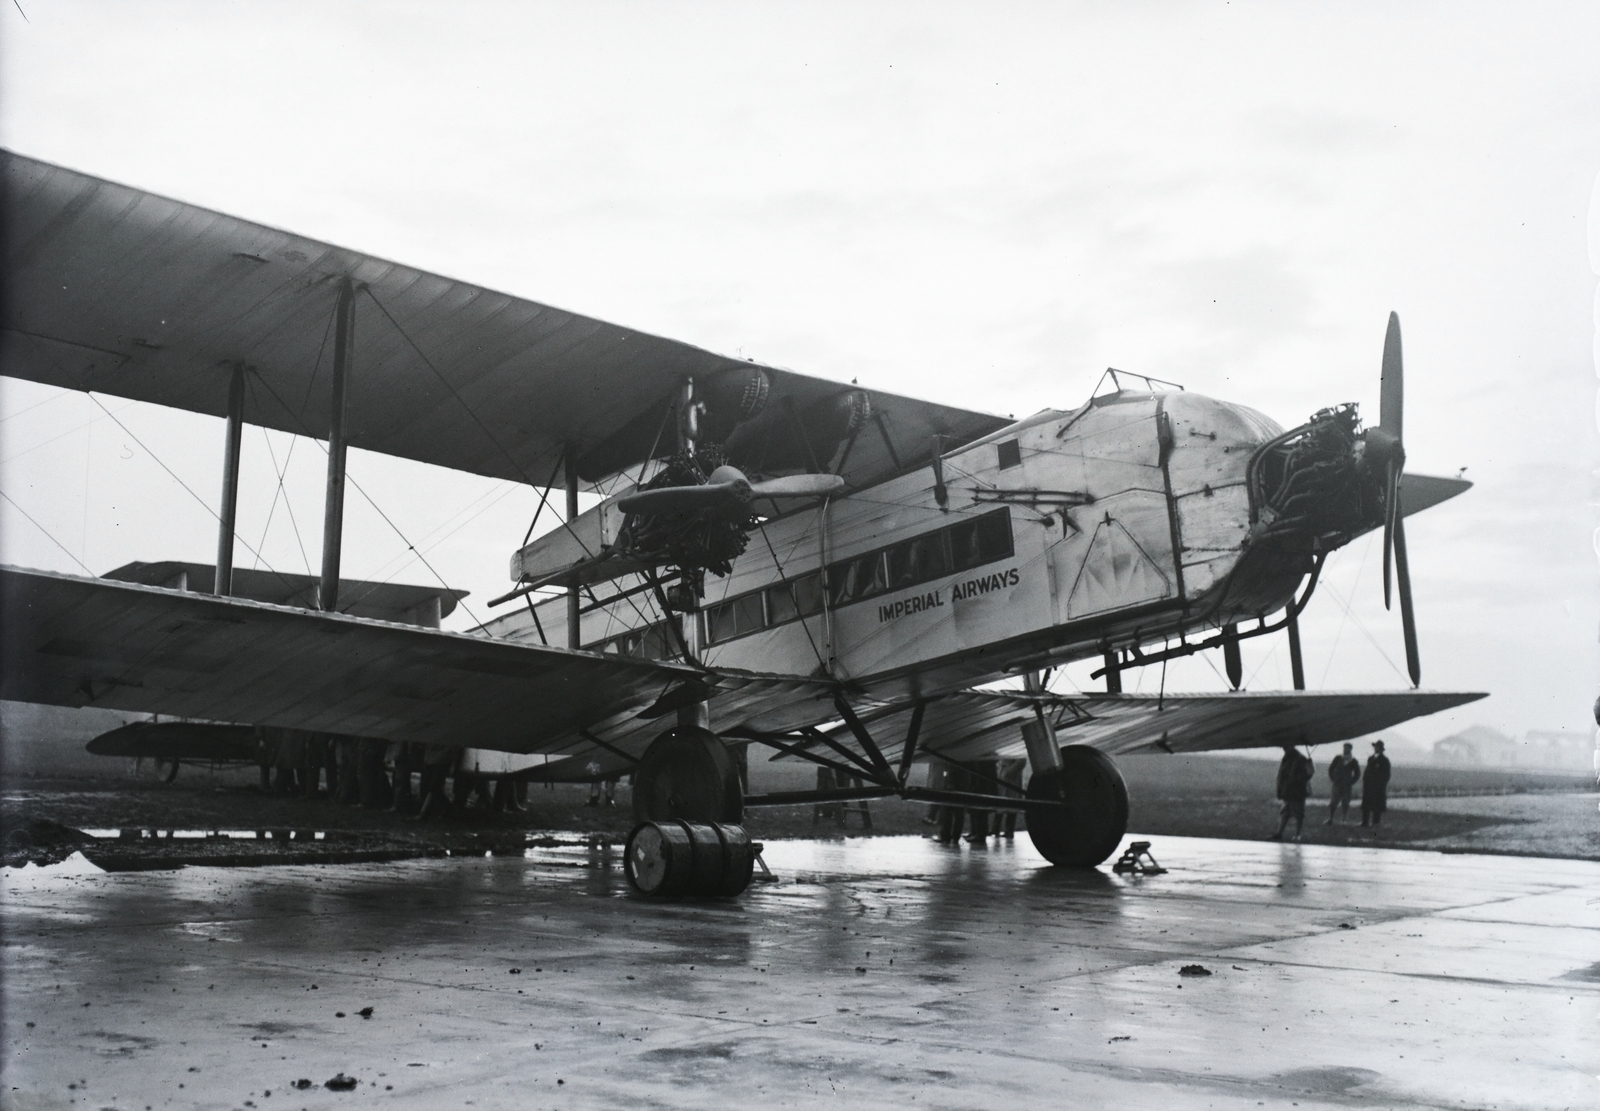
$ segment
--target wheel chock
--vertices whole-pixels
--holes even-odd
[[[1168,870],[1158,864],[1150,851],[1151,843],[1147,841],[1136,841],[1131,843],[1113,865],[1113,872],[1117,874],[1155,875],[1165,874]]]
[[[759,882],[770,883],[779,882],[778,877],[769,869],[763,858],[764,844],[759,842],[754,842],[751,846],[754,861],[761,874],[758,878]]]

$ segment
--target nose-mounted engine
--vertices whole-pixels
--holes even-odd
[[[1336,549],[1358,535],[1383,524],[1386,518],[1388,490],[1386,482],[1392,446],[1375,436],[1380,430],[1361,430],[1356,404],[1348,403],[1315,413],[1308,422],[1264,444],[1251,459],[1248,476],[1252,509],[1252,524],[1248,545],[1315,553]]]

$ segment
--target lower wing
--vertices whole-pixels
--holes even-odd
[[[925,701],[917,734],[916,757],[939,756],[958,761],[1026,755],[1020,728],[1043,714],[1053,723],[1060,744],[1085,744],[1113,755],[1327,744],[1351,739],[1486,697],[1484,693],[1416,691],[1378,692],[1241,692],[1193,694],[1097,694],[1074,697],[1007,691],[969,690]],[[917,707],[909,701],[863,713],[859,722],[888,761],[899,759]],[[862,745],[847,724],[823,731],[830,740],[859,751]],[[810,751],[822,742],[802,735],[787,738],[785,742]]]
[[[681,702],[710,701],[719,726],[783,730],[835,719],[832,684],[800,678],[722,671],[537,645],[140,584],[0,567],[0,699],[76,707],[93,706],[213,722],[298,729],[339,735],[554,755],[547,767],[551,779],[581,779],[628,770]]]

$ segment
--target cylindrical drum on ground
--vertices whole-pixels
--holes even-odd
[[[754,848],[742,826],[720,823],[695,823],[679,820],[642,822],[631,832],[626,845],[625,870],[631,885],[646,895],[732,896],[741,893],[751,880],[754,864]]]

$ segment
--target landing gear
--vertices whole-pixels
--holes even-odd
[[[1118,847],[1127,825],[1129,806],[1125,783],[1113,761],[1101,751],[1081,744],[1061,748],[1062,769],[1039,773],[1030,779],[1025,793],[1032,804],[1026,810],[1028,832],[1036,847],[1053,865],[1091,868],[1103,862]],[[1045,801],[1062,802],[1065,806],[1042,805]]]
[[[756,851],[742,827],[743,794],[735,761],[719,737],[703,727],[681,724],[653,740],[633,772],[633,815],[637,824],[628,839],[624,858],[626,875],[635,889],[646,895],[738,895],[750,882]]]
[[[645,752],[633,772],[633,817],[636,822],[679,820],[702,823],[740,823],[743,813],[743,795],[733,758],[722,741],[706,728],[681,724],[656,738]]]

